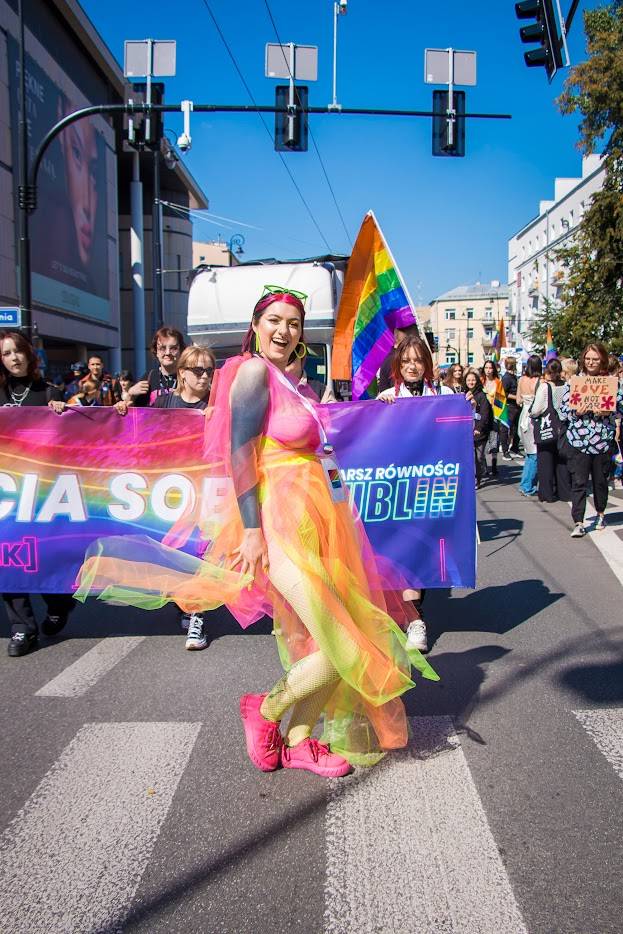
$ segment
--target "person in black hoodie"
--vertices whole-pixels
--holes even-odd
[[[483,388],[479,375],[476,370],[470,369],[465,373],[463,390],[467,400],[473,405],[474,413],[475,480],[477,489],[481,486],[483,476],[486,468],[485,451],[489,434],[493,426],[493,411]]]
[[[47,383],[39,374],[37,354],[27,339],[20,332],[0,332],[0,407],[48,406],[58,414],[64,410],[63,393],[59,388]],[[12,657],[24,656],[34,648],[38,639],[38,630],[29,595],[25,593],[3,593],[2,596],[12,633],[8,646],[8,654]],[[75,604],[71,594],[43,594],[43,598],[47,608],[47,615],[41,627],[44,634],[50,636],[58,634],[64,626]]]

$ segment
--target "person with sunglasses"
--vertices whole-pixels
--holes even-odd
[[[177,365],[177,388],[169,393],[158,395],[153,404],[153,408],[164,409],[175,409],[188,408],[203,411],[207,409],[212,380],[216,365],[214,354],[210,348],[200,345],[191,345],[184,350],[180,356]]]
[[[177,388],[177,374],[178,360],[186,345],[183,336],[179,330],[167,326],[163,326],[157,330],[152,339],[151,350],[153,357],[158,361],[158,366],[145,373],[141,379],[128,390],[127,398],[128,405],[142,407],[153,406],[157,398],[172,392]]]
[[[188,611],[206,610],[225,604],[244,628],[269,613],[285,673],[268,692],[245,694],[239,702],[249,758],[259,770],[302,769],[327,778],[345,776],[354,764],[373,765],[389,750],[407,745],[407,721],[401,695],[412,688],[411,666],[433,681],[439,678],[418,650],[406,648],[407,637],[399,626],[406,611],[399,594],[385,593],[384,581],[362,524],[353,514],[318,407],[286,377],[286,367],[304,342],[305,309],[302,300],[283,287],[280,292],[266,291],[255,306],[240,356],[228,359],[218,373],[204,439],[204,488],[214,481],[214,509],[205,496],[199,510],[183,518],[171,532],[175,543],[186,541],[198,525],[208,543],[202,560],[141,537],[140,565],[136,558],[138,542],[127,536],[100,540],[90,546],[79,578],[78,599],[95,592],[107,600],[159,607],[172,600]],[[311,735],[321,716],[325,727],[320,741]],[[290,718],[283,734],[280,725],[286,713]]]
[[[215,366],[215,358],[210,348],[199,345],[192,345],[184,350],[179,358],[177,371],[178,383],[177,388],[171,393],[162,394],[155,399],[153,408],[170,410],[193,409],[207,413],[208,402]],[[185,647],[189,651],[201,650],[207,647],[208,641],[205,632],[205,621],[202,615],[196,612],[185,612],[180,609],[180,626],[187,633]]]

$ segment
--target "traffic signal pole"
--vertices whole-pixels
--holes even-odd
[[[184,112],[183,104],[133,103],[92,105],[68,114],[51,127],[39,144],[29,167],[27,163],[27,130],[25,110],[25,77],[23,57],[21,61],[20,121],[19,226],[18,259],[20,267],[20,306],[22,310],[22,327],[30,332],[32,328],[29,221],[29,216],[37,207],[37,179],[42,160],[49,146],[61,132],[80,119],[98,115],[102,116],[129,115],[144,113],[148,118],[154,114]],[[435,118],[436,114],[432,111],[424,111],[401,109],[360,108],[344,108],[336,109],[329,105],[324,107],[308,107],[304,114],[330,115],[334,116],[363,115],[395,117]],[[284,113],[292,116],[292,107],[297,111],[302,110],[297,103],[283,108],[266,105],[244,105],[192,104],[195,112],[215,113]],[[464,119],[511,119],[511,114],[487,113],[466,113]],[[160,237],[156,230],[159,225],[154,211],[154,239],[161,254]]]

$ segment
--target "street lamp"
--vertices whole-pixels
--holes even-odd
[[[460,350],[458,350],[454,347],[448,343],[447,342],[445,350],[446,352],[446,358],[449,350],[450,351],[457,355],[459,365],[461,363],[460,354]]]
[[[242,255],[244,253],[243,246],[245,242],[245,237],[241,234],[235,234],[231,236],[228,242],[228,247],[230,254]]]

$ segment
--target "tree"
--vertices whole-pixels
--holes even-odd
[[[572,68],[557,103],[564,114],[581,114],[579,148],[585,154],[593,153],[602,143],[605,173],[603,189],[595,194],[577,230],[573,243],[556,254],[568,270],[560,292],[561,308],[556,313],[556,328],[561,346],[576,356],[590,340],[602,340],[614,353],[623,351],[623,0],[616,0],[602,7],[584,12],[584,23],[587,40],[588,59]]]
[[[566,342],[564,333],[560,323],[561,311],[551,299],[544,298],[543,305],[531,319],[528,329],[528,337],[535,352],[540,352],[542,356],[545,356],[547,334],[548,329],[551,329],[555,347],[561,356],[572,355],[569,347]]]

